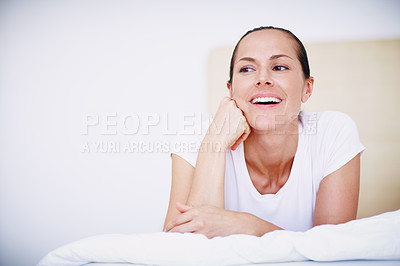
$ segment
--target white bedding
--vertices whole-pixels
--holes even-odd
[[[388,260],[352,260],[350,261],[332,261],[328,262],[306,261],[290,262],[268,263],[256,264],[258,266],[400,266],[400,261]],[[84,266],[129,266],[137,265],[142,266],[144,264],[118,263],[91,263]],[[248,264],[246,265],[240,265],[243,266],[254,266],[255,264]]]
[[[40,266],[51,265],[81,265],[93,262],[115,263],[122,262],[149,265],[235,265],[242,264],[305,261],[382,260],[400,260],[400,210],[372,217],[353,221],[339,225],[324,225],[312,228],[306,232],[274,231],[261,237],[245,235],[235,235],[210,239],[198,234],[158,233],[125,235],[119,234],[101,235],[83,239],[66,245],[55,250],[46,255],[39,263]]]

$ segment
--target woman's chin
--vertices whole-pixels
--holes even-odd
[[[248,119],[248,122],[252,129],[253,133],[276,134],[290,134],[292,130],[296,131],[298,127],[294,128],[290,125],[294,125],[292,117],[288,117],[287,115],[261,115]]]

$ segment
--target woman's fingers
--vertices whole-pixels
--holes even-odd
[[[245,141],[249,135],[251,131],[250,127],[247,122],[247,121],[243,116],[243,120],[242,124],[243,128],[243,132],[241,136],[239,137],[231,147],[232,150],[236,150],[236,149],[240,144],[241,143]]]
[[[179,202],[175,202],[177,203],[175,204],[178,211],[182,213],[181,214],[167,224],[164,230],[164,231],[168,232],[169,230],[175,226],[185,222],[189,221],[189,220],[191,216],[187,214],[186,215],[182,215],[185,213],[191,209],[192,209],[192,207],[185,205]]]
[[[190,222],[176,226],[172,228],[168,231],[167,232],[187,233],[195,233],[196,231],[195,226],[193,222]]]
[[[186,223],[190,222],[193,218],[193,214],[190,212],[184,212],[176,217],[171,221],[169,222],[165,228],[165,231],[168,232],[173,228]]]
[[[166,232],[170,232],[191,233],[200,233],[204,230],[205,226],[205,221],[206,217],[210,218],[212,218],[210,216],[198,209],[194,209],[192,210],[184,213],[175,218],[171,226],[166,227]],[[205,214],[206,216],[205,218],[204,216]]]
[[[250,133],[251,132],[250,127],[243,113],[243,112],[238,106],[235,100],[232,98],[231,100],[234,104],[238,111],[239,109],[240,113],[240,120],[238,125],[238,129],[241,125],[242,127],[241,134],[231,147],[232,150],[236,150],[236,149],[239,145],[241,143],[245,141]]]
[[[237,229],[241,227],[242,221],[241,216],[239,213],[228,211],[222,208],[211,206],[203,206],[196,208],[192,208],[188,211],[181,214],[166,226],[166,232],[193,233],[199,233],[211,238],[217,236],[226,236],[231,234],[241,232]]]
[[[176,208],[179,212],[183,213],[188,211],[193,208],[191,207],[186,205],[179,202],[176,202]]]
[[[243,118],[243,113],[238,107],[235,101],[228,97],[224,97],[221,101],[220,105],[208,130],[208,141],[211,142],[220,143],[223,149],[227,149],[231,147],[235,142],[242,134],[240,125]]]

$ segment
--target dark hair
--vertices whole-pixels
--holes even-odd
[[[230,63],[229,83],[233,82],[232,81],[234,63],[238,47],[243,38],[250,34],[251,33],[256,32],[262,30],[272,29],[281,31],[286,33],[290,36],[297,42],[298,46],[298,58],[301,64],[304,75],[306,79],[310,77],[310,71],[308,59],[306,51],[304,46],[300,40],[290,31],[282,28],[270,26],[262,26],[248,31],[247,33],[242,36],[236,45],[233,52]]]

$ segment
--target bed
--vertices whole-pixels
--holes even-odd
[[[345,261],[322,262],[308,261],[297,262],[277,263],[272,263],[258,264],[256,265],[275,266],[365,266],[398,266],[400,263],[399,261],[391,260],[349,260]],[[114,266],[135,265],[139,264],[121,263],[89,263],[88,266]],[[255,265],[253,264],[247,264],[250,265]],[[246,264],[242,265],[246,266]]]
[[[330,109],[343,111],[351,116],[356,122],[359,128],[361,138],[368,151],[363,157],[359,215],[361,219],[340,225],[322,225],[305,232],[274,231],[261,237],[238,235],[221,238],[208,239],[200,235],[163,233],[124,235],[100,235],[70,243],[47,254],[37,265],[79,265],[88,264],[92,266],[128,265],[132,263],[138,265],[255,265],[304,266],[326,265],[330,266],[359,265],[400,265],[400,210],[371,217],[364,218],[383,211],[398,209],[399,205],[397,156],[400,149],[398,138],[400,127],[388,121],[397,121],[398,106],[391,104],[381,105],[379,109],[370,108],[376,101],[376,89],[385,94],[388,99],[398,99],[399,79],[395,79],[389,70],[399,69],[400,40],[382,40],[344,43],[339,42],[307,45],[313,74],[317,78],[316,85],[311,102],[307,103],[306,110],[315,111]],[[208,113],[214,114],[220,100],[227,92],[225,86],[229,62],[233,47],[224,47],[211,52],[208,62]],[[361,96],[360,100],[355,105],[352,100]],[[353,70],[351,75],[346,75],[349,69]],[[341,95],[351,95],[345,99]]]
[[[160,232],[143,234],[132,234],[128,235],[118,234],[99,235],[79,240],[61,247],[49,253],[39,262],[38,266],[60,265],[119,265],[128,263],[142,265],[250,265],[254,264],[263,265],[289,265],[293,266],[318,265],[400,265],[400,209],[371,217],[352,221],[338,225],[321,225],[304,232],[276,231],[268,233],[261,237],[246,235],[234,235],[209,239],[202,235],[186,233],[185,234]]]

